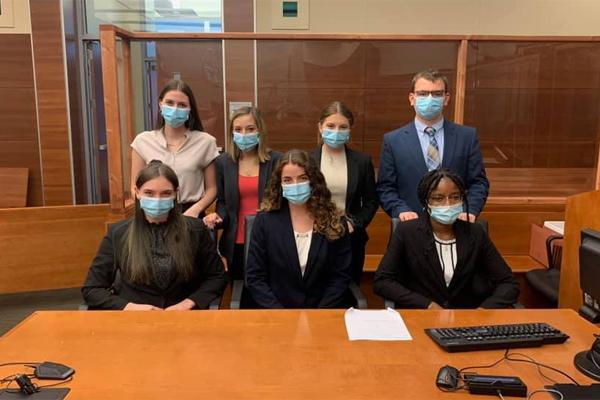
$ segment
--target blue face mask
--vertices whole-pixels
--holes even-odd
[[[259,133],[257,132],[250,134],[242,134],[237,132],[233,132],[233,140],[239,149],[244,152],[252,149],[259,144]]]
[[[432,120],[439,116],[443,112],[444,101],[445,97],[434,97],[430,95],[425,97],[423,96],[417,96],[415,102],[415,110],[418,115],[427,120]]]
[[[429,206],[431,217],[438,222],[445,225],[452,225],[458,218],[459,214],[463,212],[463,203],[459,203],[451,206]]]
[[[167,213],[174,208],[174,198],[160,198],[142,197],[138,200],[140,201],[140,206],[143,210],[146,215],[147,216],[156,218],[162,216]]]
[[[283,196],[291,203],[299,205],[307,202],[311,195],[311,190],[310,181],[293,184],[282,184]]]
[[[350,130],[344,130],[334,131],[336,130],[323,129],[321,135],[324,143],[333,148],[338,148],[344,145],[349,141],[350,137]]]
[[[182,125],[189,119],[190,109],[169,106],[165,105],[161,105],[161,114],[168,125],[174,128],[180,127]]]

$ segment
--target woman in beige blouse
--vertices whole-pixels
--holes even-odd
[[[215,200],[217,192],[214,161],[218,154],[216,139],[204,131],[198,113],[195,98],[189,85],[179,80],[172,80],[164,87],[159,96],[160,112],[157,119],[157,128],[152,131],[146,131],[138,134],[131,145],[132,149],[132,159],[131,182],[134,182],[140,170],[152,160],[159,160],[173,169],[176,173],[180,183],[179,200],[185,215],[193,217],[203,216],[206,208]]]

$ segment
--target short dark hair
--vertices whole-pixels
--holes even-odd
[[[418,79],[423,79],[427,80],[431,82],[435,82],[441,79],[444,83],[444,91],[448,93],[449,85],[448,78],[439,71],[434,69],[428,69],[419,72],[415,74],[412,80],[411,92],[415,92],[415,85]]]
[[[458,188],[463,199],[465,212],[468,213],[468,209],[467,191],[462,178],[455,173],[445,168],[440,168],[428,172],[421,180],[418,185],[417,192],[419,201],[423,207],[423,209],[427,209],[428,200],[431,194],[438,186],[440,181],[444,178],[450,179]]]
[[[183,93],[188,97],[190,105],[190,114],[188,119],[185,123],[185,126],[192,131],[204,131],[203,127],[197,108],[197,104],[191,88],[188,84],[180,80],[170,80],[165,86],[159,94],[159,103],[163,99],[166,94],[171,91],[179,91]],[[165,124],[160,108],[157,115],[156,128],[158,130],[163,128]]]

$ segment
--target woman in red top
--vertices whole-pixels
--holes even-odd
[[[227,152],[220,155],[215,161],[217,181],[217,211],[208,215],[204,218],[204,223],[210,228],[222,228],[223,232],[219,241],[219,250],[227,261],[229,274],[232,279],[243,279],[243,249],[245,228],[244,224],[246,215],[255,215],[262,200],[264,190],[271,175],[273,168],[281,153],[271,151],[268,147],[268,140],[267,129],[258,109],[251,107],[243,107],[235,112],[232,116],[229,125],[230,139],[227,146]]]

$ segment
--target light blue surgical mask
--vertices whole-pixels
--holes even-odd
[[[190,109],[186,108],[172,107],[173,106],[161,105],[161,114],[168,125],[174,128],[180,127],[182,125],[189,119]]]
[[[283,197],[284,197],[291,203],[299,205],[307,202],[311,195],[311,187],[309,181],[307,181],[294,184],[282,184]]]
[[[170,210],[174,208],[174,198],[162,198],[140,197],[140,206],[143,210],[146,215],[147,216],[156,218],[167,214]]]
[[[344,145],[349,141],[350,137],[350,130],[337,130],[323,129],[321,134],[323,142],[329,146],[333,148],[338,148]]]
[[[437,97],[430,95],[428,96],[417,96],[415,102],[415,110],[418,115],[427,120],[432,120],[439,116],[443,110],[445,96]]]
[[[463,206],[462,202],[455,205],[447,206],[429,206],[429,212],[432,218],[438,222],[445,225],[452,225],[458,218],[459,214],[463,212]]]
[[[233,140],[239,149],[244,152],[252,149],[259,144],[259,134],[258,132],[247,134],[242,134],[237,132],[233,132]]]

